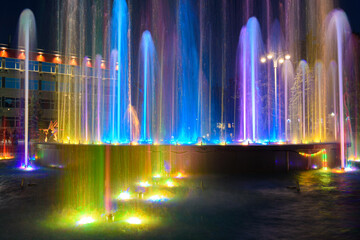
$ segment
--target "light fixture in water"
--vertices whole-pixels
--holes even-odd
[[[169,199],[165,197],[160,195],[154,195],[150,197],[149,196],[148,201],[155,202],[159,202],[166,201]]]
[[[127,219],[126,222],[130,224],[138,225],[142,223],[142,220],[140,218],[136,217],[131,217]]]
[[[173,181],[169,179],[169,180],[166,181],[166,186],[169,187],[174,187],[175,186]]]
[[[356,168],[355,168],[351,166],[347,166],[349,167],[345,167],[344,171],[345,169],[345,172],[351,172],[356,171]]]
[[[121,192],[118,197],[118,199],[123,200],[130,200],[131,198],[130,193],[126,191],[125,192]]]
[[[86,216],[82,217],[79,221],[76,222],[78,226],[79,225],[83,225],[95,222],[95,221],[92,217],[88,216]]]
[[[22,165],[20,168],[21,170],[28,171],[32,171],[36,169],[32,166],[30,165],[24,166],[26,165]]]
[[[141,187],[149,187],[152,185],[147,181],[145,182],[140,182],[139,185]]]
[[[183,174],[181,172],[178,172],[176,176],[174,177],[179,179],[184,178]]]

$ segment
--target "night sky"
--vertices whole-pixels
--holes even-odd
[[[49,41],[51,37],[56,35],[52,28],[56,25],[54,16],[56,16],[56,8],[55,4],[59,1],[39,0],[0,0],[1,2],[2,10],[0,16],[0,43],[8,44],[11,38],[11,47],[16,47],[16,36],[18,19],[22,10],[28,8],[33,11],[36,19],[38,40],[38,48],[44,49],[47,51],[52,51],[54,47],[54,43]],[[360,33],[360,1],[356,0],[339,0],[339,6],[345,11],[348,16],[353,32]],[[278,1],[274,0],[273,5]]]

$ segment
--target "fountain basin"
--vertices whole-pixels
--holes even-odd
[[[154,172],[164,171],[166,172],[175,173],[180,171],[192,174],[235,174],[243,172],[265,172],[293,170],[301,170],[310,169],[312,165],[322,166],[321,160],[321,156],[309,157],[299,155],[299,152],[315,153],[322,149],[326,149],[328,156],[328,167],[336,167],[340,165],[339,154],[339,143],[295,144],[269,145],[227,145],[223,146],[217,145],[207,145],[203,146],[191,145],[92,145],[70,144],[42,143],[36,145],[37,161],[42,165],[68,168],[72,168],[85,161],[87,164],[108,159],[112,168],[122,168],[122,166],[126,166],[127,175],[142,176],[151,177]]]

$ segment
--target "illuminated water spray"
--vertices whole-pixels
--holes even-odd
[[[128,38],[129,28],[129,13],[127,4],[125,0],[116,0],[114,3],[112,15],[112,49],[116,50],[117,54],[116,59],[117,59],[115,67],[116,75],[116,79],[115,102],[111,103],[115,105],[114,118],[114,128],[109,129],[114,137],[111,141],[118,142],[128,142],[130,138],[130,118],[127,113],[128,107],[131,103],[131,99],[128,76],[129,60],[128,44],[129,40]],[[113,68],[115,64],[111,64]],[[114,71],[112,68],[111,71]]]
[[[142,87],[142,101],[139,101],[139,105],[143,107],[138,108],[138,112],[142,112],[141,127],[141,133],[140,140],[143,142],[150,142],[153,138],[153,131],[158,126],[155,120],[156,110],[157,104],[155,99],[157,94],[155,87],[156,75],[156,52],[154,44],[151,35],[149,31],[144,31],[142,35],[140,46],[140,56],[139,83]]]
[[[24,88],[25,94],[25,109],[24,120],[25,129],[24,137],[25,135],[24,144],[25,149],[24,154],[24,164],[26,168],[28,166],[29,156],[28,152],[29,148],[29,64],[30,50],[33,50],[36,46],[36,31],[35,18],[31,10],[25,9],[20,16],[19,22],[18,43],[19,49],[24,49],[25,53],[25,77],[24,82],[25,90]]]
[[[241,112],[239,121],[241,121],[240,132],[239,137],[243,140],[251,139],[253,142],[262,138],[262,130],[259,131],[259,119],[262,119],[263,115],[262,106],[259,100],[259,96],[261,96],[261,92],[259,74],[259,61],[262,51],[263,45],[262,43],[260,27],[258,21],[254,16],[248,20],[246,27],[243,27],[240,36],[238,48],[242,48],[238,52],[238,62],[237,66],[238,80],[238,84],[240,87],[240,103],[241,107],[237,110]]]
[[[191,3],[189,0],[180,0],[177,19],[178,42],[179,41],[177,60],[178,67],[177,80],[177,89],[179,89],[177,95],[177,115],[176,119],[177,123],[177,134],[179,142],[195,142],[199,136],[201,136],[198,122],[200,121],[200,114],[198,110],[198,91],[199,85],[198,81],[199,71],[199,53],[198,44],[200,35],[199,34],[199,29],[198,19]]]
[[[338,72],[338,86],[339,108],[339,115],[340,149],[341,167],[344,169],[346,166],[345,147],[345,143],[344,112],[344,89],[343,82],[344,72],[343,64],[345,55],[344,52],[345,51],[344,46],[348,43],[351,32],[350,26],[346,15],[343,11],[339,10],[333,10],[329,15],[327,26],[327,31],[326,35],[331,41],[336,40],[336,56]]]

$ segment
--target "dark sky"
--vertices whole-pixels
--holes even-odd
[[[56,13],[55,8],[55,4],[59,1],[51,0],[0,0],[2,10],[0,16],[0,43],[5,43],[6,45],[9,41],[9,36],[11,36],[12,43],[12,47],[16,47],[16,39],[14,39],[16,35],[18,19],[22,10],[29,7],[34,13],[36,20],[38,36],[47,36],[45,37],[38,37],[38,47],[48,50],[52,50],[54,44],[49,42],[49,37],[57,35],[54,32],[53,26],[55,26],[54,14]],[[339,0],[340,7],[347,13],[353,32],[360,33],[360,0]]]

